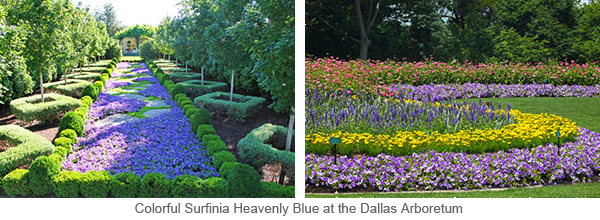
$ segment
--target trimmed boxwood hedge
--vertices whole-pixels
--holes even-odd
[[[192,95],[190,96],[195,97],[210,93],[219,91],[224,92],[228,91],[228,87],[227,83],[222,82],[208,81],[205,80],[203,86],[201,80],[187,80],[189,81],[185,81],[177,83],[177,85],[181,85],[184,89],[186,93]]]
[[[1,153],[0,154],[0,177],[2,177],[18,167],[24,165],[28,164],[40,156],[53,154],[54,150],[54,147],[50,141],[43,137],[17,125],[5,125],[0,127],[0,140],[6,140],[12,144],[16,145]]]
[[[286,138],[288,129],[282,126],[274,125],[266,123],[252,131],[239,141],[237,145],[239,150],[240,162],[248,164],[252,166],[256,169],[259,169],[266,164],[276,162],[281,163],[284,170],[289,173],[293,173],[295,169],[295,154],[292,152],[278,149],[273,147],[272,145],[268,143],[274,140],[270,140],[277,137],[284,139],[280,140],[280,149],[283,149],[285,144],[285,136]]]
[[[12,197],[19,196],[27,196],[32,195],[28,182],[29,182],[29,171],[24,169],[15,169],[2,178],[2,187],[6,193],[8,195]]]
[[[82,97],[82,93],[84,88],[89,85],[91,85],[91,83],[87,81],[83,80],[73,79],[68,79],[67,81],[67,85],[64,85],[64,80],[44,84],[44,89],[49,93],[58,93],[76,98],[78,98]]]
[[[262,107],[266,100],[265,98],[260,97],[246,96],[237,94],[233,94],[233,102],[229,101],[230,93],[218,92],[215,92],[207,94],[194,98],[194,104],[201,108],[205,108],[212,112],[213,111],[218,114],[227,115],[228,117],[238,121],[245,121],[245,119],[254,116]]]
[[[110,182],[111,193],[116,197],[121,198],[136,198],[139,194],[141,179],[140,177],[134,174],[130,173],[119,173],[112,178]]]
[[[229,193],[232,198],[258,198],[262,196],[264,190],[261,184],[261,177],[259,173],[252,167],[246,164],[236,164],[229,172],[227,181],[229,186]]]
[[[15,117],[24,122],[30,122],[36,120],[43,122],[47,120],[51,121],[55,118],[59,117],[66,112],[72,110],[81,106],[83,104],[78,100],[71,97],[53,93],[44,94],[44,99],[49,99],[54,101],[41,102],[41,95],[37,95],[16,99],[10,102],[11,111],[15,116]]]
[[[201,79],[202,75],[201,73],[189,72],[188,73],[182,72],[175,72],[169,74],[172,81],[176,83],[179,82],[187,81],[192,80],[196,80]]]

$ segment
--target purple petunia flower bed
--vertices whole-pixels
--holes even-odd
[[[161,85],[157,83],[158,84],[153,84],[149,86],[143,90],[139,92],[142,95],[147,97],[152,96],[162,99],[167,99],[171,97],[167,90]]]
[[[86,132],[86,137],[79,140],[73,149],[82,148],[68,156],[63,164],[63,170],[71,170],[83,173],[94,170],[106,170],[113,174],[127,172],[135,174],[141,177],[148,173],[159,172],[171,178],[185,174],[198,176],[203,179],[213,176],[218,176],[217,172],[211,164],[211,158],[206,156],[206,152],[202,145],[190,128],[190,124],[180,108],[171,101],[168,101],[171,106],[171,111],[152,118],[145,118],[135,122],[126,122],[112,127],[90,127]]]
[[[136,82],[144,81],[148,81],[152,83],[159,83],[159,80],[155,77],[139,77],[141,78],[136,78],[132,80]]]
[[[325,186],[337,191],[372,187],[381,191],[438,190],[462,190],[526,186],[542,184],[546,185],[570,181],[575,182],[591,181],[592,175],[597,174],[600,169],[600,134],[581,127],[582,135],[574,142],[568,142],[560,147],[560,157],[557,145],[549,144],[530,149],[515,149],[493,153],[479,154],[425,152],[408,156],[392,156],[381,154],[376,157],[358,156],[351,157],[340,156],[334,165],[333,156],[320,156],[313,154],[306,154],[305,159],[306,166],[305,173],[305,182],[307,187],[318,187]]]
[[[92,104],[88,113],[88,118],[94,120],[101,119],[113,114],[120,113],[134,112],[139,110],[145,106],[147,102],[140,100],[118,96],[112,96],[106,93],[102,92],[98,95],[98,99]]]
[[[113,89],[119,87],[123,87],[132,85],[132,83],[131,82],[127,82],[117,81],[109,79],[110,80],[107,80],[105,87],[105,89]]]
[[[485,98],[490,97],[499,98],[522,97],[596,97],[600,96],[600,85],[591,86],[571,85],[559,85],[557,86],[549,84],[510,84],[508,85],[500,84],[464,83],[466,84],[448,84],[426,85],[417,86],[405,85],[391,85],[388,92],[403,92],[410,91],[418,97],[426,97],[430,94],[435,94],[443,99]]]

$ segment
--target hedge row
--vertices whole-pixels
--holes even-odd
[[[282,165],[282,169],[286,171],[286,175],[290,175],[293,176],[295,171],[295,153],[288,151],[284,151],[288,129],[282,126],[267,123],[257,128],[252,131],[239,141],[237,146],[239,150],[240,161],[250,165],[257,169],[259,169],[266,164],[273,164],[278,163]]]
[[[191,96],[196,97],[204,95],[210,93],[218,91],[222,91],[223,92],[227,91],[228,86],[226,83],[220,82],[209,81],[193,80],[189,80],[177,83],[177,85],[181,85],[184,89],[186,93],[190,94]],[[169,74],[172,75],[174,74]]]
[[[54,147],[51,142],[43,137],[17,125],[5,125],[0,127],[0,141],[4,141],[14,146],[5,151],[0,153],[0,176],[3,176],[23,165],[26,165],[30,163],[36,158],[40,156],[52,154],[54,151]]]
[[[214,92],[207,94],[195,98],[194,103],[198,106],[202,108],[206,108],[210,111],[214,111],[218,113],[216,114],[226,115],[238,121],[243,121],[247,118],[251,117],[260,110],[267,99],[260,97],[247,96],[236,94],[232,94],[233,101],[229,101],[230,99],[230,93],[220,92]]]
[[[56,117],[81,106],[81,102],[75,98],[53,93],[44,94],[44,103],[41,99],[41,95],[36,95],[13,100],[10,104],[12,114],[14,114],[16,118],[24,122],[29,122],[37,120],[41,122],[49,121],[53,121]]]
[[[82,97],[82,92],[85,87],[92,84],[89,82],[84,80],[72,79],[68,79],[66,83],[67,83],[65,86],[64,81],[60,81],[49,83],[44,84],[44,89],[49,93],[53,92],[76,98],[78,98]]]

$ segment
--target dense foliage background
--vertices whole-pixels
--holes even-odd
[[[574,60],[579,63],[590,62],[600,54],[600,6],[597,0],[584,1],[572,0],[397,0],[390,1],[371,0],[306,0],[306,54],[318,57],[327,57],[332,56],[347,59],[361,58],[378,60],[395,59],[410,61],[420,61],[433,58],[439,61],[469,60],[477,63],[501,61],[534,63],[551,60]]]

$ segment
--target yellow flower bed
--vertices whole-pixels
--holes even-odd
[[[504,126],[500,129],[491,129],[479,130],[475,129],[463,130],[450,134],[435,132],[429,135],[421,131],[400,131],[393,135],[375,135],[367,133],[355,134],[341,132],[326,134],[318,133],[306,135],[305,140],[307,152],[312,152],[318,154],[325,154],[333,149],[328,138],[335,137],[340,137],[342,142],[337,149],[338,154],[352,155],[357,153],[366,154],[373,156],[382,153],[394,155],[404,155],[422,151],[433,150],[440,152],[460,152],[475,153],[490,152],[515,148],[525,148],[537,146],[541,144],[558,142],[555,132],[560,130],[560,142],[571,141],[580,134],[579,128],[569,119],[549,114],[536,114],[522,113],[517,110],[511,110],[510,114],[514,114],[517,123]]]

